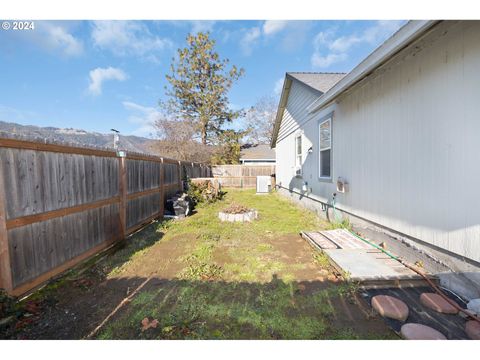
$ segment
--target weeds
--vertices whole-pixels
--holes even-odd
[[[338,222],[330,222],[328,228],[329,229],[331,230],[336,229],[341,229],[352,230],[352,226],[348,218],[344,218],[342,221]]]
[[[189,280],[212,280],[221,278],[224,270],[222,267],[212,262],[212,256],[216,243],[220,240],[220,236],[217,234],[207,233],[203,233],[198,236],[200,243],[192,253],[184,258],[184,262],[186,263],[186,267],[181,271],[180,276],[181,278]]]
[[[221,277],[223,273],[223,268],[215,264],[203,262],[195,255],[191,255],[186,258],[187,267],[182,271],[180,276],[185,279],[192,280],[210,280],[217,279]]]
[[[325,269],[327,269],[331,267],[330,262],[328,257],[324,252],[316,251],[312,253],[312,257],[313,257],[315,263],[319,265],[321,267]]]

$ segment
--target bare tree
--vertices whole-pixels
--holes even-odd
[[[162,156],[186,161],[205,162],[209,162],[216,149],[214,146],[204,145],[195,139],[197,132],[194,122],[185,119],[171,118],[163,114],[159,119],[157,119],[154,125],[156,129],[158,140],[151,143],[150,150]]]
[[[249,131],[244,140],[244,142],[252,144],[270,143],[272,135],[273,128],[275,121],[278,103],[278,99],[273,96],[262,96],[246,113],[246,124],[249,130]]]

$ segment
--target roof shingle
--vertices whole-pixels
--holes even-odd
[[[289,72],[286,74],[310,87],[323,93],[327,91],[346,75],[346,73],[325,73],[303,72]]]
[[[270,144],[257,144],[259,145],[254,145],[248,148],[242,149],[240,159],[259,160],[265,160],[269,159],[271,160],[275,160],[275,150],[270,148]]]

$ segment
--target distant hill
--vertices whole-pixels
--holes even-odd
[[[30,125],[22,125],[0,121],[0,137],[2,133],[12,134],[34,139],[40,138],[86,146],[106,147],[113,148],[113,135],[94,132],[89,132],[84,130],[69,128],[41,127]],[[129,151],[133,152],[150,153],[149,146],[153,141],[147,138],[135,136],[126,136],[120,135],[120,148]]]

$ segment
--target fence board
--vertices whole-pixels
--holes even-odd
[[[249,188],[256,188],[256,176],[270,176],[275,174],[275,165],[264,166],[246,165],[218,165],[212,167],[211,171],[213,175],[213,177],[218,178],[220,184],[224,187]]]
[[[142,222],[147,219],[156,214],[159,215],[160,205],[162,200],[160,197],[160,193],[156,193],[143,196],[139,197],[128,201],[127,210],[127,229],[128,229]]]
[[[153,219],[162,215],[166,198],[179,190],[181,176],[197,177],[209,167],[193,163],[184,163],[185,171],[176,160],[144,155],[132,154],[124,158],[116,157],[116,152],[52,144],[47,144],[0,138],[0,286],[13,295],[20,295],[54,276],[115,243]]]

